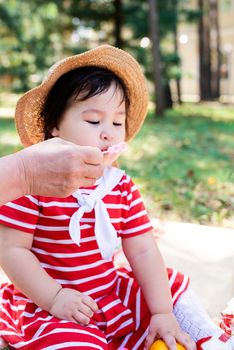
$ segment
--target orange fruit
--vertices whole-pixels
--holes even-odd
[[[150,348],[150,350],[168,350],[168,348],[164,341],[159,339],[160,340],[156,340],[152,345]],[[185,348],[181,345],[177,343],[177,350],[185,350]]]

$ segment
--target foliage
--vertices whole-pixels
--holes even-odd
[[[167,219],[187,221],[215,225],[223,225],[229,227],[234,227],[234,218],[233,214],[234,204],[234,193],[233,152],[234,142],[233,138],[234,126],[234,108],[230,110],[222,107],[215,107],[205,108],[193,105],[186,105],[167,112],[164,118],[158,118],[156,123],[150,114],[141,132],[131,145],[129,152],[121,159],[121,164],[134,178],[146,199],[147,206],[150,210],[151,215]]]
[[[106,42],[112,44],[116,43],[115,19],[117,15],[114,0],[52,0],[48,1],[38,0],[23,0],[19,1],[13,0],[6,1],[0,0],[0,75],[9,80],[11,88],[16,91],[24,91],[32,87],[40,82],[47,68],[59,59],[67,55],[77,53],[95,44]],[[142,38],[149,36],[148,19],[148,6],[146,0],[124,0],[122,4],[121,20],[122,26],[122,37],[123,47],[128,50],[144,65],[148,78],[152,79],[152,59],[150,53],[150,47],[144,49],[140,45]],[[178,20],[186,18],[185,14],[192,11],[185,8],[182,0],[173,1],[169,0],[160,0],[160,23],[163,52],[164,71],[166,80],[173,78],[177,77],[181,74],[179,68],[179,58],[177,53],[166,44],[174,32]]]

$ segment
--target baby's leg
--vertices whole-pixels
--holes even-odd
[[[202,338],[216,334],[217,332],[222,333],[222,330],[216,325],[212,321],[209,316],[205,310],[202,306],[197,296],[191,287],[189,286],[187,290],[181,295],[174,307],[174,313],[182,329],[187,333],[189,333],[193,340],[196,341]]]
[[[189,334],[194,341],[197,342],[202,339],[212,336],[219,336],[224,333],[222,329],[213,322],[212,321],[208,314],[202,306],[197,296],[190,286],[189,286],[187,290],[182,294],[176,303],[174,307],[174,313],[179,323],[182,330]],[[234,344],[230,345],[232,341],[233,340],[229,340],[226,345],[227,345],[226,349],[234,349]]]

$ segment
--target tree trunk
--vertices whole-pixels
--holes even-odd
[[[211,60],[210,37],[210,26],[209,9],[209,5],[208,0],[198,0],[199,11],[200,10],[202,14],[200,18],[199,25],[199,57],[200,63],[199,67],[200,79],[200,100],[208,100],[212,98],[211,89]]]
[[[113,2],[115,11],[114,12],[114,28],[115,42],[115,46],[119,48],[123,48],[123,44],[122,37],[121,32],[122,34],[123,17],[122,4],[122,0],[114,0]]]
[[[151,36],[152,46],[153,65],[154,77],[155,94],[156,108],[156,115],[163,115],[165,107],[165,101],[163,85],[162,80],[162,68],[160,50],[159,24],[157,0],[148,0],[149,10],[150,35]]]
[[[179,56],[178,49],[178,35],[177,26],[177,22],[178,16],[175,21],[173,36],[174,48],[175,53]],[[181,95],[181,81],[179,77],[176,80],[177,98],[177,102],[180,104],[182,104]],[[173,2],[174,10],[177,14],[178,12],[178,0],[174,0]]]
[[[213,57],[212,66],[212,72],[211,85],[212,97],[217,99],[220,95],[220,67],[221,63],[220,42],[219,17],[218,4],[218,0],[210,0],[210,10],[211,26],[212,34],[211,39],[212,59]]]

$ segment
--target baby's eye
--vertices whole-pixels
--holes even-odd
[[[93,121],[87,120],[88,123],[95,125],[99,124],[99,121]]]
[[[122,126],[122,123],[113,122],[113,125],[116,126]]]

